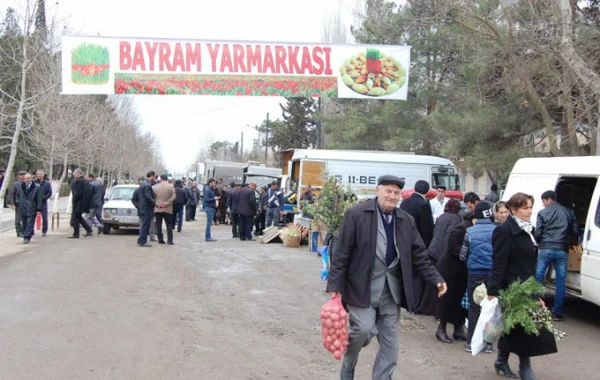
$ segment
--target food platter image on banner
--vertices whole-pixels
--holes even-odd
[[[62,47],[62,94],[107,94],[254,96],[317,97],[395,100],[407,100],[410,58],[410,47],[390,45],[341,45],[306,43],[232,41],[82,36],[63,36]]]
[[[400,61],[406,61],[400,57],[396,58],[383,52],[377,48],[367,48],[366,51],[361,52],[347,59],[339,68],[341,81],[338,79],[338,97],[350,97],[350,94],[345,94],[348,90],[363,96],[377,98],[383,98],[387,97],[391,98],[402,99],[406,99],[406,91],[400,91],[407,88],[407,66],[403,65]]]
[[[339,68],[338,83],[338,98],[391,99],[406,100],[408,93],[408,70],[410,63],[410,46],[378,46],[358,45],[353,55],[346,56]],[[334,57],[336,61],[340,57]]]

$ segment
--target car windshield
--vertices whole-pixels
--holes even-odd
[[[131,200],[131,199],[136,188],[134,187],[117,187],[113,189],[111,193],[110,200]]]

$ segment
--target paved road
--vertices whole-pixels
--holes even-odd
[[[204,243],[202,222],[185,223],[183,234],[176,234],[176,245],[140,248],[135,245],[136,234],[124,231],[75,241],[66,239],[68,223],[61,223],[62,228],[45,238],[35,237],[31,245],[24,245],[10,233],[0,233],[0,379],[208,379],[212,380],[265,379],[332,380],[338,378],[339,363],[321,347],[318,314],[325,299],[324,284],[319,280],[320,260],[305,249],[283,248],[281,244],[263,244],[230,239],[229,225],[214,227],[218,243]],[[463,351],[461,344],[445,345],[434,340],[435,322],[431,317],[413,316],[404,313],[400,335],[402,350],[395,379],[498,379],[493,372],[494,356],[483,354],[473,357]],[[559,325],[570,335],[559,343],[560,354],[532,359],[539,379],[595,379],[600,369],[598,354],[600,335],[600,307],[569,298],[566,305],[567,321]],[[368,379],[378,343],[374,342],[362,352],[356,379]],[[516,358],[511,358],[513,369],[517,367]]]

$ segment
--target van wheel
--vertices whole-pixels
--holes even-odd
[[[103,228],[103,232],[105,235],[109,235],[111,231],[111,230],[110,226],[106,225],[104,225]]]

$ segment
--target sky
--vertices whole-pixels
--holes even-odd
[[[153,2],[145,0],[105,0],[100,2],[88,0],[46,0],[47,18],[56,17],[59,22],[67,25],[71,35],[188,39],[301,42],[322,42],[323,21],[340,10],[348,28],[355,18],[353,13],[357,6],[357,0],[256,0],[252,1],[242,0],[217,1],[171,0],[167,2]],[[236,142],[244,135],[244,148],[251,148],[253,139],[258,137],[257,131],[247,126],[259,125],[268,113],[271,120],[281,117],[280,103],[286,100],[280,97],[243,97],[189,96],[173,95],[167,96],[135,95],[135,105],[140,117],[142,130],[152,132],[160,142],[163,158],[169,170],[182,171],[192,163],[198,151],[210,141],[225,140]],[[26,0],[0,0],[0,10],[3,15],[8,5],[19,9]]]

